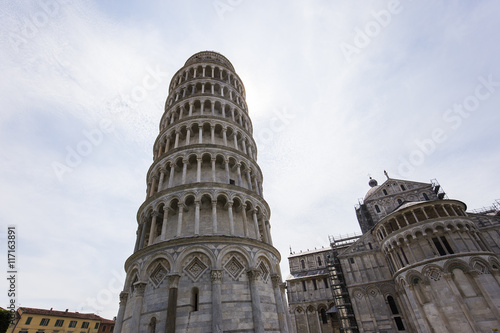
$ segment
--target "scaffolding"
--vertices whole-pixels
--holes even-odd
[[[439,200],[448,199],[448,197],[437,180],[438,179],[431,179],[431,183],[432,189],[437,196]]]
[[[329,236],[330,243],[332,251],[327,263],[330,280],[330,285],[334,299],[334,309],[330,309],[331,311],[336,313],[339,323],[340,332],[345,333],[359,333],[352,305],[340,261],[338,257],[339,251],[347,247],[359,239],[361,235],[359,234],[340,236],[336,238],[332,236]]]

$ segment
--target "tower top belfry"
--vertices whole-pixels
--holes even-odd
[[[288,332],[289,323],[284,301],[284,292],[279,265],[280,255],[272,243],[269,206],[263,197],[261,170],[257,163],[257,148],[252,135],[253,129],[246,102],[244,86],[229,60],[217,52],[205,51],[192,55],[171,80],[158,136],[153,147],[153,162],[147,173],[147,197],[137,212],[138,228],[134,252],[125,263],[126,279],[116,323],[115,332],[185,332],[189,329],[198,332],[248,331],[261,332],[267,331]]]

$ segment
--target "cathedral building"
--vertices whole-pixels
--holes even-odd
[[[291,275],[287,280],[290,311],[298,333],[333,332],[491,332],[500,328],[500,210],[498,205],[480,212],[466,212],[467,208],[464,202],[448,198],[437,182],[425,183],[390,178],[386,173],[387,179],[380,186],[374,178],[369,181],[370,189],[355,209],[362,235],[353,237],[330,238],[331,250],[327,263],[332,301],[322,300],[322,307],[312,304],[316,297],[305,293],[299,301],[294,296],[299,286],[297,272],[291,269]],[[303,269],[302,275],[309,275],[318,267],[306,266],[312,262],[311,258]],[[323,312],[327,314],[328,326],[319,325],[312,319],[324,318]],[[290,255],[290,267],[297,266],[297,255]],[[305,310],[307,321],[301,319]],[[323,311],[328,303],[328,310]]]
[[[285,298],[285,286],[282,282],[279,269],[280,255],[272,243],[270,220],[270,209],[263,196],[262,183],[264,178],[257,162],[257,148],[252,135],[253,129],[246,102],[244,85],[229,60],[215,52],[204,51],[194,54],[172,78],[163,116],[160,121],[159,132],[153,148],[153,162],[147,173],[147,195],[137,214],[137,238],[133,253],[125,262],[126,278],[124,288],[120,295],[120,304],[114,332],[120,333],[155,332],[214,332],[289,332],[289,318]]]

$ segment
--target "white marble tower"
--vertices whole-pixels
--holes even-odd
[[[160,122],[160,130],[153,149],[153,162],[147,174],[147,195],[137,214],[138,228],[134,252],[125,263],[127,277],[121,296],[115,331],[119,333],[154,332],[288,332],[289,322],[284,299],[284,289],[279,270],[280,254],[273,246],[270,230],[270,209],[262,194],[262,173],[257,163],[257,148],[252,136],[252,125],[248,112],[243,83],[228,60],[217,52],[205,51],[191,56],[171,80],[164,113]]]

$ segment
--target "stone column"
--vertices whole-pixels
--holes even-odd
[[[262,219],[263,233],[264,242],[268,244],[270,244],[269,238],[268,236],[269,234],[266,222],[264,219]]]
[[[183,214],[184,204],[182,203],[178,203],[178,217],[177,232],[177,236],[178,238],[181,234],[182,230],[182,226]]]
[[[170,164],[171,169],[170,167],[170,173],[168,186],[169,188],[173,186],[174,173],[175,169],[175,165],[172,161]]]
[[[119,310],[116,318],[114,330],[115,333],[121,333],[121,329],[122,327],[124,314],[127,302],[128,297],[128,293],[123,291],[121,291],[119,298],[120,296]]]
[[[146,222],[145,218],[142,222],[141,234],[140,237],[139,246],[139,250],[143,248],[145,235],[146,231]]]
[[[248,227],[247,223],[246,208],[247,207],[246,204],[242,204],[243,222],[244,236],[247,237],[248,237]]]
[[[197,235],[199,234],[200,210],[200,202],[201,201],[197,200],[195,202],[195,219],[194,230],[194,234]]]
[[[211,103],[211,110],[212,116],[215,116],[215,103],[213,100]],[[212,94],[214,94],[214,90],[213,92],[214,87],[212,84]]]
[[[252,213],[253,213],[253,217],[254,225],[255,229],[256,237],[257,240],[261,240],[261,238],[259,230],[257,215],[257,211],[254,209]]]
[[[164,215],[162,223],[161,239],[164,240],[165,240],[166,233],[167,227],[168,216],[169,212],[171,209],[168,207],[164,206]]]
[[[155,237],[154,236],[156,232],[156,222],[157,218],[159,215],[158,211],[153,211],[152,216],[152,220],[150,230],[149,240],[148,244],[151,245],[152,245]]]
[[[217,213],[216,208],[217,202],[218,201],[214,200],[212,202],[212,218],[213,234],[217,234]]]
[[[188,160],[187,159],[183,159],[182,161],[183,163],[182,180],[182,184],[185,184],[186,182],[186,176]]]
[[[214,144],[215,144],[215,132],[214,134],[215,126],[213,125],[211,125],[211,143]]]
[[[270,225],[269,221],[264,221],[265,226],[266,228],[267,240],[268,244],[273,245],[270,229]]]
[[[252,305],[252,310],[254,329],[254,333],[264,333],[264,329],[262,319],[261,305],[260,301],[260,297],[258,289],[257,281],[260,273],[256,268],[247,272],[250,288],[251,299]]]
[[[233,211],[232,207],[233,205],[233,201],[228,201],[227,204],[229,218],[230,230],[230,234],[233,235],[234,235],[234,224]]]
[[[135,252],[139,250],[139,246],[142,233],[142,224],[139,224],[138,229],[136,233],[137,238],[136,239],[135,247],[134,248],[134,252]]]
[[[229,185],[230,180],[229,169],[229,162],[228,160],[224,160],[225,166],[226,177],[226,181]]]
[[[166,326],[165,333],[175,333],[176,325],[176,313],[177,307],[178,287],[180,275],[174,274],[168,276],[169,292],[168,298],[167,313]],[[136,333],[141,331],[137,330]]]
[[[235,132],[233,133],[234,141],[235,149],[238,150],[239,150],[238,145],[237,137],[237,133]]]
[[[242,145],[243,151],[246,155],[247,153],[246,144],[244,139],[242,139]]]
[[[199,156],[197,159],[197,182],[201,182],[201,166],[202,160]]]
[[[252,185],[250,171],[250,169],[246,169],[245,172],[247,176],[248,189],[251,190],[253,190]]]
[[[189,116],[192,116],[193,110],[193,104],[195,103],[191,102],[189,104]],[[193,87],[193,95],[194,93],[194,85]]]
[[[142,282],[137,282],[134,284],[135,298],[136,296],[134,311],[133,309],[132,315],[130,329],[131,327],[131,332],[141,332],[140,325],[140,320],[142,312],[142,306],[145,288],[146,288],[146,283]]]
[[[203,127],[202,127],[203,125],[200,126],[199,124],[199,138],[198,143],[201,144],[202,144],[203,140],[202,138],[203,134]]]
[[[222,133],[223,131],[223,141],[225,146],[227,146],[227,128],[225,128],[227,127],[223,128]]]
[[[179,147],[179,142],[180,132],[176,131],[175,136],[174,149]]]
[[[170,147],[170,137],[167,137],[167,139],[165,147],[165,153],[168,152],[168,151]]]
[[[216,160],[217,159],[213,158],[211,160],[211,165],[212,177],[212,181],[215,182],[216,182],[216,181],[215,164]]]
[[[157,182],[158,178],[156,175],[152,177],[152,180],[150,190],[149,197],[153,196],[155,189],[155,183]]]
[[[278,320],[280,329],[280,332],[288,332],[288,330],[283,302],[282,296],[280,288],[281,279],[279,275],[275,275],[271,276],[274,294],[275,298],[276,308],[278,316]]]
[[[189,145],[190,143],[191,129],[189,128],[187,128],[186,139],[186,145]]]
[[[242,183],[241,170],[241,164],[239,163],[236,164],[237,169],[238,185],[242,187]]]
[[[211,270],[212,292],[212,333],[222,333],[223,331],[222,315],[221,294],[221,286],[223,274],[222,270]]]
[[[157,192],[158,190],[158,192],[162,190],[164,180],[165,172],[165,168],[161,167],[163,168],[158,169],[160,170],[160,177]]]

